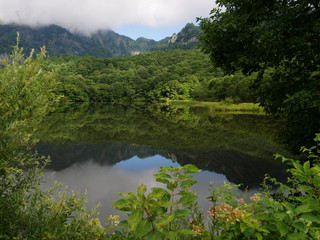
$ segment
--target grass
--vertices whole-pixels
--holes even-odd
[[[223,101],[219,102],[206,102],[190,100],[169,100],[168,99],[167,104],[175,106],[187,106],[202,107],[206,107],[210,108],[210,111],[215,112],[259,112],[263,113],[264,111],[263,107],[259,106],[258,104],[250,103],[242,103],[236,104]]]

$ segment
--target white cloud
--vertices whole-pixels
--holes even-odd
[[[86,33],[94,32],[99,29],[113,29],[118,28],[126,24],[137,24],[157,28],[171,26],[194,21],[196,17],[203,16],[208,16],[209,12],[214,6],[215,2],[211,0],[133,0],[64,0],[0,0],[0,22],[9,23],[27,24],[33,26],[41,25],[56,24],[74,31],[80,31]]]

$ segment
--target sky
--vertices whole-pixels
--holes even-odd
[[[86,34],[90,34],[100,29],[108,29],[113,30],[120,34],[128,36],[134,39],[141,37],[157,40],[162,39],[180,31],[186,23],[196,23],[196,17],[208,17],[211,10],[215,5],[215,0],[111,0],[0,0],[0,23],[5,24],[13,23],[20,24],[26,24],[32,26],[42,26],[51,24],[55,24],[68,29],[73,32],[80,32]]]

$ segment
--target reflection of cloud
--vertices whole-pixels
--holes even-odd
[[[140,184],[146,184],[149,191],[152,187],[163,186],[162,184],[155,181],[153,174],[157,173],[160,168],[155,166],[151,168],[129,171],[125,165],[125,161],[119,166],[113,168],[108,166],[101,166],[92,161],[81,164],[75,164],[64,170],[57,172],[53,175],[48,171],[44,174],[48,178],[47,182],[42,185],[44,189],[50,187],[55,180],[61,182],[68,186],[68,189],[84,193],[87,189],[88,207],[101,203],[103,205],[99,209],[101,219],[103,224],[109,214],[117,214],[125,217],[126,213],[121,213],[115,209],[111,209],[111,205],[117,200],[121,198],[118,192],[135,192]],[[221,186],[227,180],[223,175],[207,171],[204,171],[195,175],[195,180],[200,181],[193,187],[199,197],[198,200],[199,206],[204,209],[205,214],[210,207],[210,202],[206,199],[209,195],[210,182],[214,180],[214,186]],[[127,161],[128,166],[133,163],[131,161]],[[148,159],[147,161],[152,161],[152,159]]]
[[[68,168],[58,172],[51,176],[49,171],[44,174],[49,178],[47,182],[43,184],[43,188],[48,188],[55,181],[62,182],[69,187],[67,188],[84,193],[87,189],[88,206],[93,206],[101,202],[102,206],[100,209],[102,221],[111,213],[117,213],[116,209],[111,211],[110,206],[121,197],[118,193],[121,192],[127,193],[128,192],[135,192],[139,185],[143,183],[143,184],[147,185],[148,189],[161,185],[155,181],[153,175],[159,170],[155,168],[136,172],[124,171],[120,168],[113,168],[106,166],[101,166],[91,161],[89,161],[81,165],[75,164]]]

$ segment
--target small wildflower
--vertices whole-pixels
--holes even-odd
[[[112,224],[116,226],[120,223],[119,218],[119,216],[117,215],[114,216],[110,215],[109,218],[110,221],[111,219]]]
[[[244,199],[243,198],[239,198],[238,201],[239,204],[246,204]]]
[[[99,226],[101,226],[100,220],[97,218],[95,218],[91,220],[90,225]]]
[[[197,223],[197,220],[195,219],[190,219],[188,225],[189,226],[191,225],[192,226],[192,230],[197,233],[201,235],[206,231],[195,223]],[[196,234],[192,236],[197,236],[197,234]]]
[[[253,202],[257,202],[260,198],[260,196],[259,195],[255,193],[254,195],[250,197],[250,200]]]

